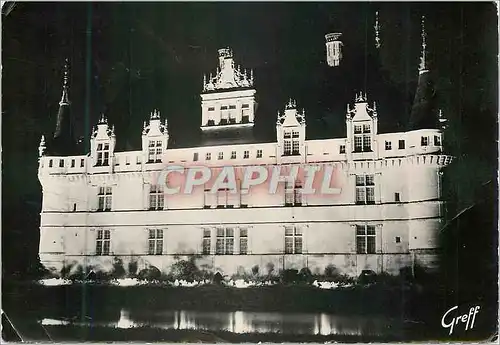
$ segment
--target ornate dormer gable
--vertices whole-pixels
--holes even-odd
[[[114,126],[109,127],[107,117],[103,113],[96,126],[93,131],[91,138],[91,156],[94,166],[109,166],[111,163],[111,159],[113,155],[116,143],[116,138],[114,130]]]
[[[222,89],[239,88],[248,88],[253,86],[253,70],[243,70],[243,72],[238,64],[236,67],[233,57],[233,51],[229,48],[219,49],[219,65],[215,76],[210,74],[207,81],[206,75],[204,76],[203,87],[203,92]]]
[[[142,134],[142,148],[143,154],[147,163],[156,163],[162,161],[162,157],[168,146],[168,142],[169,138],[167,118],[162,123],[160,112],[156,109],[150,113],[150,117],[149,122],[144,122]]]
[[[356,94],[354,108],[351,108],[349,104],[347,104],[346,120],[347,134],[347,147],[351,147],[351,152],[372,152],[374,145],[374,139],[378,131],[378,116],[375,101],[372,108],[368,104],[366,93],[364,95],[361,91],[359,94]]]
[[[201,105],[202,109],[202,113],[201,130],[212,130],[223,127],[249,127],[253,126],[257,104],[255,101],[255,89],[253,89],[253,72],[245,70],[243,72],[239,66],[235,67],[232,50],[228,48],[219,49],[219,65],[215,77],[210,75],[208,79],[204,75],[202,99]]]
[[[280,156],[295,156],[305,154],[305,134],[306,127],[305,110],[298,112],[295,100],[290,99],[286,105],[284,113],[278,112],[276,128],[278,147]]]

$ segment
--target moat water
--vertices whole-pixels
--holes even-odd
[[[68,325],[101,326],[116,328],[152,327],[163,329],[184,330],[227,331],[240,334],[247,333],[270,333],[316,335],[339,335],[378,336],[393,335],[402,329],[402,320],[384,316],[342,315],[335,315],[324,313],[259,312],[239,311],[225,312],[180,310],[176,311],[168,310],[163,311],[133,310],[122,308],[120,312],[119,318],[113,318],[94,320],[88,317],[74,317],[54,319],[50,318],[45,318],[40,321],[42,325]]]

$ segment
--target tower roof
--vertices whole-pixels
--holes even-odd
[[[69,93],[69,63],[67,58],[65,61],[63,76],[63,81],[61,99],[59,103],[59,107],[57,115],[56,126],[53,137],[48,148],[51,154],[58,155],[64,155],[71,154],[75,147],[75,143],[73,135],[73,130],[71,120]]]
[[[426,54],[427,56],[426,47],[425,16],[422,16],[422,49],[420,59],[418,84],[417,87],[414,100],[411,111],[409,125],[410,130],[437,128],[437,117],[435,113],[434,100],[435,102],[435,93],[434,84],[428,69]]]

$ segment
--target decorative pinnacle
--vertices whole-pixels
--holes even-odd
[[[107,124],[108,122],[106,117],[104,113],[101,113],[101,116],[98,122],[98,124]]]
[[[381,44],[380,39],[380,30],[379,17],[379,13],[380,12],[376,11],[376,16],[374,29],[375,31],[375,45],[377,49],[380,48]]]
[[[42,157],[45,151],[46,147],[45,143],[45,139],[44,135],[42,135],[41,140],[39,146],[39,157]]]
[[[439,109],[438,120],[440,124],[442,129],[445,129],[448,121],[448,119],[444,117],[442,109]]]
[[[356,94],[355,101],[357,103],[362,102],[366,102],[367,98],[366,93],[366,91],[364,95],[363,96],[363,92],[361,90],[359,94]]]
[[[421,51],[420,64],[419,68],[420,74],[425,72],[426,70],[427,72],[427,68],[426,53],[427,55],[426,46],[427,46],[426,41],[427,33],[426,35],[425,24],[425,16],[422,16],[421,25],[421,30],[422,46]]]
[[[65,60],[64,70],[63,87],[67,87],[68,86],[69,72],[69,61],[67,57]]]
[[[155,109],[154,109],[150,116],[150,118],[151,120],[160,119],[160,114],[159,110]]]
[[[290,98],[287,104],[286,105],[285,109],[296,109],[296,101],[291,98]]]
[[[61,99],[59,103],[61,105],[70,105],[68,92],[69,86],[69,60],[66,58],[65,60],[63,76],[63,83],[62,94]]]

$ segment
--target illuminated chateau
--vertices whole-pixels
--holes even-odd
[[[195,256],[197,265],[209,271],[228,275],[254,272],[257,265],[261,274],[283,270],[309,268],[313,274],[323,274],[326,267],[333,267],[340,273],[356,276],[364,270],[397,274],[401,268],[417,264],[430,268],[436,268],[439,248],[437,237],[440,228],[443,204],[440,191],[441,171],[453,159],[442,151],[444,117],[427,111],[422,107],[428,75],[424,34],[419,80],[409,131],[382,134],[379,130],[379,118],[383,118],[369,92],[353,92],[351,103],[346,105],[344,137],[311,141],[306,136],[307,114],[293,99],[285,100],[283,109],[277,109],[275,142],[260,143],[253,140],[254,122],[258,115],[253,71],[239,68],[230,48],[219,49],[219,64],[216,73],[204,76],[201,92],[200,130],[203,136],[203,145],[186,148],[170,148],[167,114],[153,110],[137,133],[142,136],[142,149],[134,151],[119,152],[115,150],[117,134],[104,113],[91,133],[89,153],[77,156],[69,154],[72,141],[68,127],[69,87],[66,73],[55,134],[50,140],[41,139],[38,178],[43,188],[43,204],[41,214],[40,260],[47,268],[60,270],[65,264],[109,271],[115,258],[120,258],[127,268],[127,262],[137,261],[139,270],[153,266],[166,273],[175,261]],[[191,194],[165,194],[165,181],[158,178],[167,165],[204,166],[215,172],[226,166],[243,168],[249,166],[281,166],[284,174],[296,165],[317,165],[332,164],[337,172],[332,185],[342,191],[337,195],[302,194],[305,180],[298,175],[292,182],[280,182],[276,195],[259,186],[244,190],[239,179],[237,194],[224,189],[209,193],[213,180],[194,188]],[[326,35],[327,60],[332,69],[343,64],[341,34]]]

